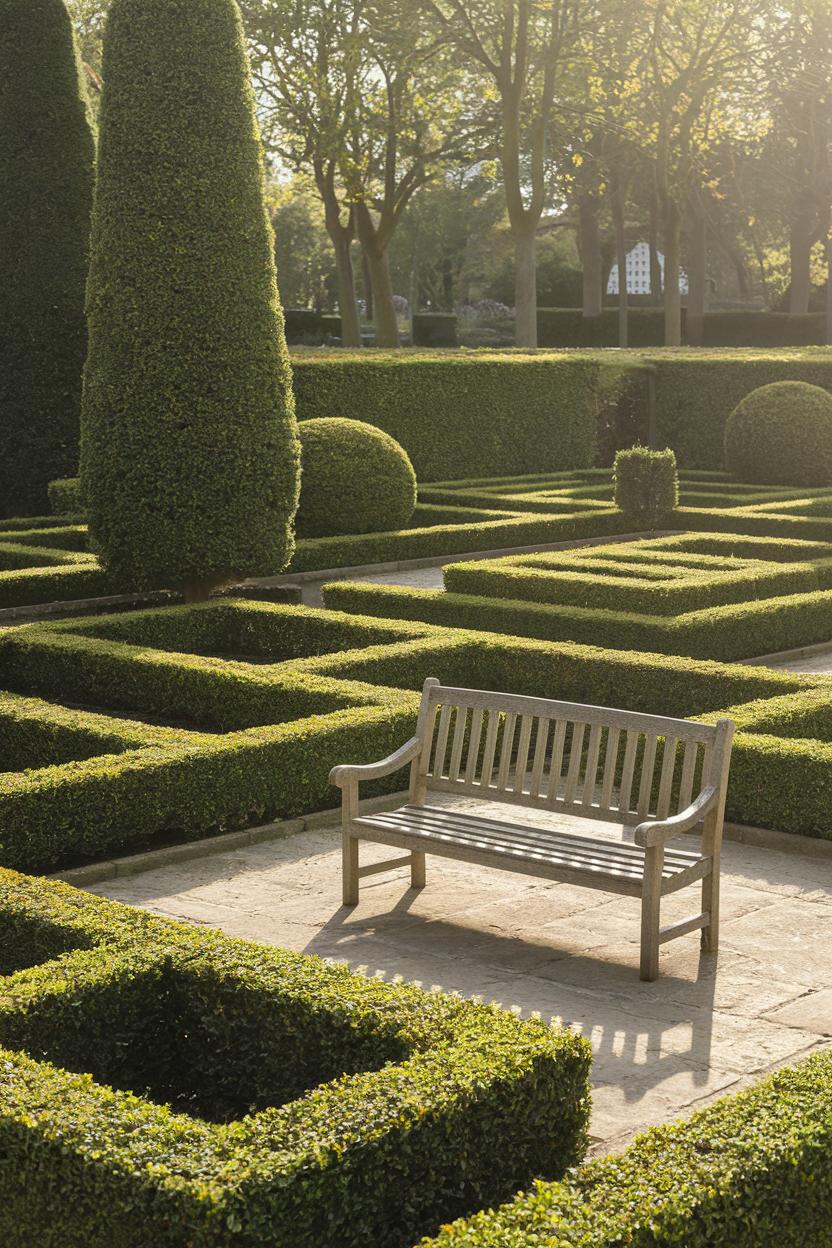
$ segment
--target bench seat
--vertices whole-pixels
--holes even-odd
[[[629,895],[641,896],[646,850],[631,843],[491,819],[477,814],[426,805],[421,807],[406,805],[395,810],[359,817],[353,822],[361,832],[361,839],[527,874],[532,866],[536,875]],[[711,870],[710,860],[698,852],[667,848],[663,856],[661,894],[666,895],[706,876]],[[625,825],[620,825],[620,835],[626,832]]]

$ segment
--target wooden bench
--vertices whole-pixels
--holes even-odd
[[[718,946],[720,852],[733,723],[723,718],[714,725],[508,694],[443,687],[431,677],[424,686],[415,736],[388,758],[374,764],[335,766],[329,778],[342,792],[343,904],[356,905],[360,878],[405,865],[410,866],[412,888],[424,887],[427,853],[622,894],[641,896],[641,979],[657,978],[660,944],[700,929],[703,950],[714,953]],[[554,812],[563,817],[556,829],[490,817],[484,812],[429,804],[429,795],[438,793]],[[359,811],[359,783],[390,775],[410,764],[409,803],[397,809],[362,815]],[[664,928],[660,927],[660,898],[701,880],[701,911]],[[361,839],[407,850],[404,856],[360,867],[358,850]],[[701,842],[695,847],[671,848],[666,844],[673,836],[701,828]],[[598,821],[615,825],[614,834],[586,835]]]

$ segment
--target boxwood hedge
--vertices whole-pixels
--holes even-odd
[[[541,1183],[509,1203],[444,1228],[437,1238],[422,1241],[421,1248],[595,1248],[759,1248],[826,1248],[832,1241],[832,1055],[823,1052],[792,1068],[785,1068],[743,1092],[716,1102],[685,1122],[650,1129],[621,1154],[586,1164],[561,1183]]]
[[[167,922],[57,886],[0,873],[0,931],[6,914],[26,948],[25,967],[4,979],[0,1013],[0,1149],[0,1236],[7,1248],[138,1248],[151,1243],[157,1248],[356,1248],[371,1243],[403,1248],[455,1215],[506,1197],[534,1175],[558,1177],[582,1158],[587,1142],[589,1045],[566,1029],[518,1019],[493,1007],[351,974],[343,967]]]
[[[400,443],[408,453],[420,482],[499,472],[512,473],[591,467],[595,454],[598,417],[616,375],[599,357],[505,352],[323,352],[296,351],[292,360],[298,420],[316,417],[347,417],[377,425]]]
[[[199,607],[169,608],[55,624],[23,626],[0,633],[0,662],[9,694],[0,705],[0,728],[15,769],[0,776],[0,861],[21,869],[44,869],[147,845],[160,835],[186,838],[332,807],[338,797],[327,781],[330,767],[344,761],[368,762],[388,754],[411,734],[423,679],[433,673],[446,684],[490,688],[687,717],[825,687],[824,678],[563,642],[555,643],[399,620],[392,621],[283,605],[228,600]],[[832,836],[832,746],[809,738],[796,741],[742,724],[736,742],[729,802],[730,818],[817,836]],[[378,782],[375,793],[402,787],[403,775]],[[776,773],[780,783],[774,793],[760,782]]]
[[[521,555],[444,566],[446,592],[347,582],[327,588],[327,602],[342,609],[558,641],[562,640],[723,660],[735,660],[828,640],[832,584],[832,545],[704,533],[542,554]]]

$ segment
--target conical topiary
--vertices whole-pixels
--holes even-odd
[[[93,182],[94,140],[70,20],[62,0],[0,0],[0,431],[0,516],[46,513],[48,481],[73,474],[77,465],[81,377],[86,349],[84,302]]]
[[[99,160],[88,299],[90,345],[84,381],[81,478],[95,544],[114,581],[126,587],[180,586],[193,598],[226,581],[283,571],[293,551],[292,523],[298,496],[298,445],[289,365],[276,286],[272,235],[265,208],[262,160],[239,12],[235,0],[113,0],[104,40]]]

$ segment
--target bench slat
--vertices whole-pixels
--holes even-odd
[[[692,795],[694,776],[699,748],[697,743],[689,740],[685,745],[680,785],[679,810],[684,809],[690,804]]]
[[[638,731],[627,731],[621,783],[619,791],[618,809],[622,814],[631,810],[631,794],[639,735]]]
[[[534,798],[539,796],[544,770],[550,726],[550,719],[543,717],[537,719],[537,736],[528,796]]]
[[[456,707],[455,724],[449,770],[449,778],[456,781],[459,777],[461,760],[468,714],[467,708]]]
[[[653,777],[657,745],[657,737],[653,734],[648,734],[645,738],[638,797],[637,810],[640,819],[647,818],[652,794]]]
[[[591,727],[588,746],[586,769],[584,779],[582,802],[583,809],[589,807],[593,804],[595,792],[602,730],[601,726],[596,724]]]
[[[561,777],[567,724],[565,720],[561,720],[556,723],[553,744],[549,778],[547,789],[547,798],[550,802],[557,798]]]
[[[657,803],[657,818],[662,819],[666,818],[669,813],[672,794],[672,784],[675,771],[678,741],[677,737],[666,737],[664,742],[662,766],[659,785],[659,793]]]
[[[483,722],[483,709],[478,707],[473,709],[465,774],[465,781],[469,786],[475,781]]]
[[[513,788],[515,793],[520,793],[524,791],[532,727],[534,722],[533,717],[523,715],[520,722],[520,730],[515,767],[515,780]]]
[[[573,729],[571,741],[564,800],[568,804],[574,802],[577,788],[582,760],[582,751],[586,725],[581,723],[571,725]]]
[[[490,784],[494,761],[499,723],[499,714],[495,711],[485,711],[488,719],[483,765],[480,780],[480,787],[487,789]]]
[[[644,850],[628,842],[576,836],[570,833],[524,825],[517,825],[435,807],[403,807],[391,812],[380,812],[359,818],[356,822],[362,825],[420,828],[430,832],[471,836],[541,852],[554,848],[600,863],[616,864],[640,874],[644,860]],[[691,851],[668,851],[665,856],[665,872],[669,876],[689,868],[701,860],[701,855]]]
[[[508,712],[505,716],[503,727],[503,737],[501,745],[500,757],[497,780],[497,787],[500,792],[505,792],[508,787],[508,780],[511,763],[517,716],[512,712]]]
[[[608,732],[605,750],[603,776],[599,806],[602,811],[611,811],[612,793],[615,780],[621,729],[613,726]]]
[[[441,707],[435,750],[431,772],[433,776],[439,777],[443,776],[445,757],[450,723],[451,707],[448,703]]]

